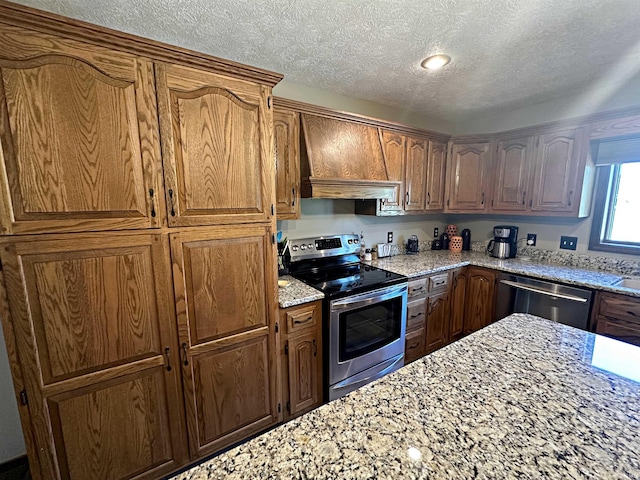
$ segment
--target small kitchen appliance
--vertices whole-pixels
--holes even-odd
[[[419,253],[419,241],[417,236],[413,235],[408,239],[407,243],[406,252],[408,254],[415,254]]]
[[[518,227],[514,226],[494,226],[494,239],[490,241],[487,247],[487,251],[492,257],[501,258],[515,258],[517,253],[517,243]]]
[[[467,251],[471,250],[471,233],[469,229],[463,229],[461,233],[461,235],[463,239],[463,245],[462,250]]]

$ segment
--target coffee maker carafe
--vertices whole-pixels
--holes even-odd
[[[518,227],[514,226],[494,226],[494,239],[490,241],[486,251],[492,256],[498,258],[515,258],[517,253],[517,243]]]

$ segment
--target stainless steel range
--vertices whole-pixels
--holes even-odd
[[[324,293],[323,316],[325,399],[334,400],[404,365],[407,292],[407,277],[361,263],[359,256],[360,246],[358,236],[354,234],[297,239],[290,242],[291,263],[290,274]]]

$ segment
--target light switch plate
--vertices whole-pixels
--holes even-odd
[[[393,241],[393,232],[388,232],[387,235],[387,243],[392,243]]]

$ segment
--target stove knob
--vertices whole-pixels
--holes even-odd
[[[305,244],[302,244],[300,247],[301,250],[305,250],[307,248]]]
[[[313,246],[310,242],[308,245],[309,250],[310,249],[314,248],[313,247]]]
[[[296,245],[294,245],[291,247],[292,251],[296,252],[298,250],[298,246]]]
[[[354,239],[353,242],[353,243],[358,244],[359,242],[359,240],[358,239]]]
[[[352,244],[353,242],[352,238],[351,240],[350,238],[348,241],[348,244]]]

